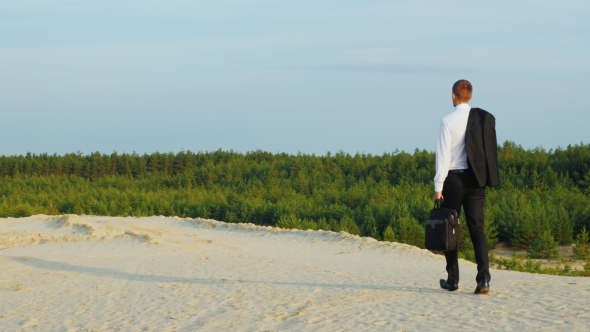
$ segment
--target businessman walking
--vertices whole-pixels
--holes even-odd
[[[471,108],[468,103],[472,96],[472,84],[466,80],[460,80],[454,83],[452,90],[452,99],[455,110],[443,118],[440,125],[440,132],[436,152],[436,174],[434,180],[434,201],[443,199],[447,208],[454,209],[460,214],[462,206],[469,233],[473,244],[477,266],[476,287],[474,294],[488,294],[491,277],[489,269],[488,251],[484,227],[484,208],[486,192],[486,186],[499,186],[499,179],[495,119],[493,115],[479,108]],[[441,288],[451,291],[457,290],[459,281],[459,268],[457,250],[445,251],[447,279],[440,279]]]

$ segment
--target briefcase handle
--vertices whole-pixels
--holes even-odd
[[[435,201],[434,204],[434,208],[446,208],[446,206],[444,202],[444,199],[441,198],[439,201]]]

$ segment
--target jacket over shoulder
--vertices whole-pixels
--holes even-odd
[[[500,184],[499,177],[498,162],[497,141],[495,127],[495,118],[491,113],[479,108],[472,108],[470,111],[467,124],[467,130],[465,140],[465,148],[470,168],[472,168],[474,174],[480,187],[491,186],[497,186]]]

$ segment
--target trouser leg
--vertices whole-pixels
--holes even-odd
[[[466,190],[464,180],[463,182],[462,174],[449,174],[443,186],[443,194],[445,205],[448,208],[456,210],[460,214],[464,195]],[[445,251],[446,265],[446,270],[448,274],[447,282],[457,284],[459,283],[459,275],[458,252],[457,250]]]
[[[446,251],[444,252],[446,260],[446,270],[448,275],[447,282],[451,284],[459,284],[459,273],[458,254],[458,250],[452,250],[450,251]]]
[[[477,265],[477,272],[476,281],[478,282],[484,279],[490,280],[491,278],[489,267],[489,263],[487,242],[484,227],[485,188],[477,188],[473,189],[469,189],[465,196],[463,205],[466,222],[469,229],[470,236],[472,241]]]

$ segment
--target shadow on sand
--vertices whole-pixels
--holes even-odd
[[[425,288],[381,285],[383,286],[337,283],[288,282],[284,281],[250,280],[238,279],[229,279],[225,278],[213,279],[178,277],[155,275],[132,273],[114,269],[83,266],[76,265],[60,262],[56,262],[34,257],[20,256],[3,256],[15,262],[36,268],[59,272],[69,272],[95,276],[100,277],[106,277],[143,282],[171,283],[208,284],[212,285],[225,284],[252,284],[303,287],[337,288],[341,289],[362,290],[384,290],[414,292],[434,292],[439,293],[443,292],[448,293],[440,289],[434,288]]]

